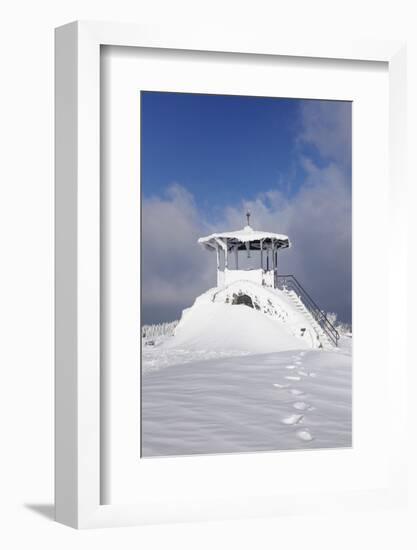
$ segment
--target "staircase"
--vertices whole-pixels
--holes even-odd
[[[283,291],[288,298],[294,305],[296,309],[306,317],[314,328],[322,347],[328,348],[333,346],[337,346],[340,336],[338,332],[329,320],[326,315],[318,306],[307,292],[301,285],[293,275],[276,275],[276,287]]]

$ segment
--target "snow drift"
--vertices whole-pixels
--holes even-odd
[[[165,347],[177,347],[191,349],[208,350],[212,349],[241,351],[253,353],[265,353],[284,350],[304,349],[309,347],[307,343],[302,341],[289,333],[281,324],[262,313],[245,305],[232,305],[221,303],[201,303],[197,302],[193,307],[185,311],[181,320],[175,331],[175,336],[166,343]]]
[[[149,371],[143,376],[142,399],[142,457],[238,452],[330,448],[348,448],[352,443],[351,380],[351,339],[342,338],[341,347],[325,351],[318,350],[277,352],[208,359],[204,356],[198,361],[174,364],[166,368]]]

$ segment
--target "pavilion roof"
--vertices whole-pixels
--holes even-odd
[[[251,226],[246,225],[242,230],[218,233],[214,233],[208,236],[199,238],[197,242],[210,248],[216,248],[217,244],[216,239],[222,240],[226,245],[233,246],[240,243],[244,246],[249,242],[252,249],[259,249],[261,240],[268,242],[275,241],[279,248],[286,248],[290,246],[290,242],[287,235],[254,230]]]

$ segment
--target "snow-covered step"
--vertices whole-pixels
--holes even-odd
[[[284,293],[290,302],[290,303],[294,305],[296,311],[304,317],[306,321],[309,325],[314,331],[322,347],[327,349],[333,347],[333,344],[330,340],[328,336],[315,318],[310,311],[305,305],[302,301],[300,297],[293,291],[283,290]]]

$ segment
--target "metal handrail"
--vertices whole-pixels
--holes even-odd
[[[277,287],[282,288],[294,287],[289,290],[294,290],[298,295],[301,301],[313,316],[323,330],[333,343],[333,344],[337,346],[340,335],[339,333],[329,320],[324,311],[319,308],[319,307],[299,282],[293,275],[276,275]]]

